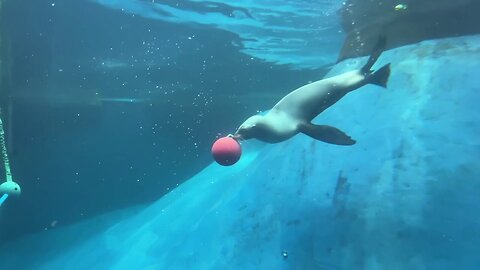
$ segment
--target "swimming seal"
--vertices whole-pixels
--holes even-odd
[[[317,125],[310,123],[314,118],[339,100],[348,93],[357,89],[367,84],[374,84],[386,88],[390,73],[390,64],[385,65],[376,71],[372,71],[371,68],[383,51],[385,47],[386,39],[380,38],[367,62],[361,69],[348,72],[332,77],[320,80],[303,86],[293,91],[284,97],[265,115],[255,115],[249,118],[239,127],[234,135],[230,135],[235,139],[240,140],[257,139],[269,143],[276,143],[284,141],[294,136],[299,133],[305,134],[317,140],[331,144],[342,145],[353,145],[356,141],[342,131],[334,127],[325,125]]]

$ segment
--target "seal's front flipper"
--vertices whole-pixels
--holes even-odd
[[[298,126],[299,132],[303,133],[317,140],[332,144],[341,145],[352,145],[356,143],[352,138],[340,130],[334,127],[326,125],[316,125],[309,123],[303,123]]]

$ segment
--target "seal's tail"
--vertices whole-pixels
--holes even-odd
[[[386,88],[390,74],[390,63],[385,65],[379,69],[370,74],[367,78],[368,82],[369,83],[373,84]]]
[[[371,68],[379,58],[381,54],[385,49],[386,45],[386,38],[383,34],[377,42],[366,64],[362,67],[361,71],[365,76],[368,82],[369,83],[377,85],[386,88],[388,81],[390,73],[390,64],[388,64],[375,71],[372,71]]]

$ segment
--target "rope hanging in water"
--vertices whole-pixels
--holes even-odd
[[[0,145],[2,154],[2,158],[4,165],[6,176],[6,181],[0,185],[0,207],[10,195],[20,195],[21,191],[20,187],[17,183],[13,181],[13,177],[12,177],[10,165],[8,157],[8,154],[6,146],[5,134],[1,117],[0,118]]]
[[[2,155],[3,163],[4,161],[4,166],[6,174],[6,181],[13,181],[13,178],[11,172],[9,160],[7,151],[6,146],[5,134],[1,117],[0,118],[0,144]]]

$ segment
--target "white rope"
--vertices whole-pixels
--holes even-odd
[[[6,181],[13,181],[10,166],[8,155],[6,147],[5,134],[1,117],[0,118],[0,145],[2,154],[2,158],[4,163],[4,166],[6,174]]]

